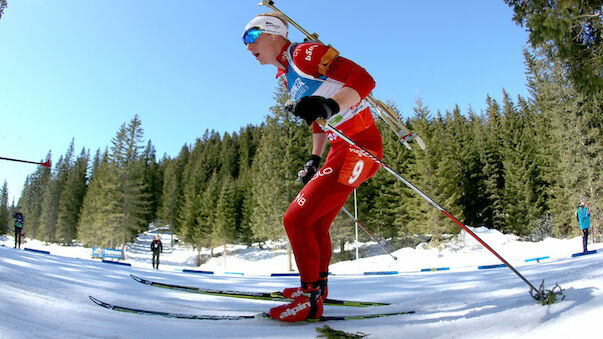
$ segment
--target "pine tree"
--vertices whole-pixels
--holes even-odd
[[[39,234],[40,217],[42,213],[43,200],[44,194],[51,182],[51,169],[40,165],[33,174],[28,175],[23,189],[21,193],[21,197],[18,204],[23,208],[23,212],[27,217],[27,221],[25,227],[27,227],[26,231],[29,238],[37,238]],[[52,160],[51,152],[49,151],[45,159],[49,159]]]
[[[297,180],[297,174],[310,155],[312,146],[311,129],[285,109],[286,102],[290,99],[288,92],[281,82],[275,93],[276,106],[271,107],[271,115],[266,117],[266,126],[252,166],[252,196],[251,229],[255,237],[260,240],[269,240],[286,239],[282,219],[289,205],[300,191],[301,185]],[[290,245],[288,249],[289,263],[289,270],[292,270],[292,259]]]
[[[193,204],[192,208],[183,210],[189,217],[189,219],[195,218],[187,223],[184,231],[187,239],[199,253],[204,246],[210,249],[210,257],[214,255],[213,249],[215,244],[213,236],[213,232],[216,224],[216,218],[217,202],[219,198],[221,189],[221,185],[218,174],[214,172],[205,186],[205,189],[197,194],[196,198],[186,202]]]
[[[541,198],[542,182],[540,175],[539,165],[537,161],[533,115],[531,113],[527,103],[520,98],[521,108],[516,108],[507,93],[503,91],[504,99],[503,113],[504,139],[503,163],[505,176],[505,184],[503,192],[505,223],[505,231],[524,236],[532,233],[534,225],[533,221],[543,217],[544,206]]]
[[[489,228],[493,228],[502,231],[505,225],[504,214],[504,204],[502,191],[504,187],[504,172],[502,152],[502,128],[500,108],[499,104],[495,100],[488,96],[486,101],[488,105],[487,115],[484,132],[478,142],[478,147],[483,165],[482,171],[485,179],[483,185],[484,192],[483,199],[485,199],[486,206],[482,212],[484,225]]]
[[[103,152],[99,149],[96,150],[95,155],[92,161],[90,172],[90,177],[93,177],[100,165],[103,159]],[[105,152],[105,156],[106,154],[108,152]]]
[[[504,0],[514,11],[513,20],[521,26],[525,26],[529,34],[529,41],[534,49],[542,49],[548,58],[557,62],[568,76],[574,86],[579,92],[600,97],[603,86],[602,70],[603,66],[603,42],[602,35],[603,27],[602,12],[603,0],[573,1]]]
[[[118,181],[119,185],[114,197],[119,207],[117,211],[120,220],[118,221],[120,237],[119,244],[124,248],[125,244],[146,227],[145,220],[145,216],[149,210],[149,196],[145,192],[147,188],[144,179],[144,164],[141,151],[144,148],[143,143],[143,134],[142,123],[136,115],[127,125],[123,124],[117,134],[112,141],[111,152],[109,156],[110,163]]]
[[[446,166],[451,163],[452,169],[459,167],[457,162],[446,158],[448,145],[453,143],[452,136],[448,135],[446,128],[446,121],[439,111],[431,123],[427,134],[430,146],[423,154],[417,156],[417,177],[414,181],[419,188],[437,202],[454,214],[456,211],[454,203],[458,196],[459,190],[457,186],[445,192],[446,186],[446,174],[456,178]],[[424,232],[427,232],[432,235],[431,241],[433,245],[439,245],[442,236],[450,226],[449,220],[439,211],[431,206],[426,200],[415,195],[419,200],[423,216],[416,221]]]
[[[487,201],[484,197],[484,191],[485,175],[483,171],[483,164],[480,157],[481,149],[481,140],[484,140],[485,124],[483,119],[470,108],[467,114],[468,116],[466,128],[469,136],[464,145],[463,157],[465,164],[463,176],[464,182],[463,196],[461,197],[460,202],[464,209],[465,223],[474,226],[485,226],[483,212],[487,205]]]
[[[406,170],[406,178],[422,191],[437,201],[441,201],[442,193],[439,188],[441,178],[437,178],[437,172],[441,162],[440,158],[442,153],[442,138],[444,138],[444,126],[443,119],[439,113],[435,119],[430,119],[430,112],[428,107],[424,106],[419,100],[414,110],[416,115],[412,127],[423,139],[427,146],[426,150],[413,152],[413,162]],[[440,229],[443,224],[442,215],[421,197],[409,189],[405,189],[404,209],[409,226],[405,229],[414,231],[413,234],[434,234],[434,243],[439,240]]]
[[[254,236],[263,240],[274,239],[285,239],[285,234],[282,219],[287,208],[301,188],[300,183],[296,181],[298,172],[311,153],[311,143],[310,130],[305,124],[301,125],[300,121],[283,108],[289,97],[285,87],[278,87],[275,94],[276,104],[271,109],[272,114],[266,117],[266,126],[256,153],[252,167],[253,176],[252,181],[253,210],[251,214],[251,226]]]
[[[219,194],[218,188],[220,165],[220,135],[214,131],[206,131],[202,139],[198,139],[190,155],[190,159],[184,168],[183,203],[179,217],[180,226],[185,237],[185,241],[191,244],[199,251],[204,247],[210,247],[213,256],[211,233],[214,225],[215,203]]]
[[[236,235],[238,214],[238,204],[237,193],[234,184],[234,180],[228,176],[225,180],[222,180],[222,187],[216,204],[215,223],[213,230],[212,238],[215,242],[223,245],[224,267],[226,267],[226,261],[227,251],[226,244],[236,239]]]
[[[239,229],[238,233],[241,238],[241,241],[249,245],[253,242],[253,233],[250,224],[251,214],[253,210],[252,188],[252,165],[262,133],[263,129],[259,127],[248,126],[240,131],[239,161],[240,165],[239,170],[239,176],[237,179],[239,192],[241,200]]]
[[[184,202],[184,192],[183,173],[190,157],[190,152],[188,146],[184,145],[179,154],[175,159],[171,160],[164,159],[162,162],[165,166],[163,185],[161,199],[161,206],[158,214],[161,221],[171,226],[173,233],[181,233],[181,225],[178,217],[181,213],[181,209]]]
[[[545,205],[552,218],[556,236],[578,235],[578,230],[573,217],[579,197],[588,197],[592,210],[600,211],[603,206],[600,193],[603,189],[600,178],[603,163],[601,155],[603,150],[601,135],[603,110],[600,98],[595,96],[587,97],[575,91],[562,68],[555,60],[549,60],[543,52],[537,50],[532,53],[528,51],[524,52],[528,69],[528,85],[534,97],[534,110],[539,114],[537,140],[540,149],[539,158],[543,171],[542,177],[550,186],[545,194],[547,198]],[[594,214],[599,216],[590,221],[595,224],[600,222],[600,214]]]
[[[67,179],[67,175],[72,165],[74,149],[74,141],[72,140],[64,157],[62,155],[59,159],[52,174],[49,184],[44,192],[42,205],[42,209],[40,217],[40,227],[38,231],[38,237],[42,240],[50,242],[55,242],[56,240],[55,236],[57,231],[57,226],[59,214],[59,206],[61,199],[61,195]]]
[[[438,137],[440,146],[437,147],[440,151],[438,156],[436,174],[438,185],[438,192],[437,201],[450,213],[460,220],[465,220],[465,210],[462,204],[468,188],[467,179],[467,167],[470,166],[471,154],[470,149],[472,143],[467,131],[467,121],[462,114],[457,104],[453,110],[447,112],[442,122],[442,135]],[[439,213],[437,227],[434,233],[434,238],[438,241],[443,234],[458,233],[459,227],[441,214]]]
[[[64,244],[70,244],[72,240],[77,239],[77,226],[81,210],[87,187],[87,177],[89,157],[89,153],[84,147],[73,164],[68,171],[66,181],[63,189],[61,193],[61,199],[59,203],[58,219],[55,239]]]
[[[115,197],[119,188],[119,184],[114,170],[109,162],[108,155],[108,151],[105,151],[101,158],[95,157],[95,162],[99,160],[93,173],[83,202],[82,209],[77,228],[77,238],[83,242],[84,246],[94,246],[114,248],[118,243],[117,233],[118,229],[117,226],[120,219],[119,208],[121,207]]]
[[[8,188],[8,184],[6,180],[5,180],[1,190],[0,191],[0,230],[1,234],[7,233],[9,228],[10,222],[10,214],[8,204],[9,193]]]
[[[144,216],[145,223],[148,224],[156,220],[158,216],[158,211],[160,207],[163,184],[163,171],[161,166],[156,159],[156,151],[150,140],[149,140],[140,160],[144,169],[143,172],[145,190],[143,190],[148,202],[148,209]]]
[[[409,231],[409,223],[405,209],[405,203],[409,193],[403,183],[398,180],[385,170],[379,170],[375,175],[357,189],[357,193],[359,204],[359,218],[371,232],[384,238],[394,237],[400,235],[405,236]],[[398,137],[391,131],[389,127],[380,121],[377,122],[382,136],[383,146],[383,160],[394,170],[400,173],[405,173],[412,161],[412,152],[407,152],[405,148],[402,148]],[[389,104],[393,111],[398,113],[398,109],[394,105]]]

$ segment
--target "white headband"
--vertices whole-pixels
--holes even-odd
[[[287,39],[288,30],[287,26],[279,19],[275,17],[269,16],[258,16],[253,19],[245,26],[243,35],[249,28],[255,27],[259,27],[266,33],[279,35]]]

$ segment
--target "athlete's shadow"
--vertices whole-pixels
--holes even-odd
[[[540,324],[546,323],[559,317],[564,313],[573,309],[578,306],[594,300],[594,292],[600,290],[595,287],[587,287],[579,289],[571,288],[563,290],[564,300],[559,300],[551,305],[540,305],[539,302],[528,296],[522,296],[518,295],[501,297],[478,303],[467,304],[461,307],[455,308],[448,308],[443,312],[440,310],[433,311],[436,313],[445,313],[456,314],[448,316],[444,315],[428,319],[421,319],[413,320],[410,316],[406,322],[409,324],[433,324],[444,321],[453,321],[457,320],[477,318],[504,312],[506,313],[525,314],[525,307],[533,306],[535,312],[542,307],[546,307],[546,314],[539,319]],[[417,309],[417,314],[426,314]],[[603,302],[597,302],[596,306],[600,306]],[[514,312],[515,308],[518,311]],[[592,305],[588,307],[592,308]]]

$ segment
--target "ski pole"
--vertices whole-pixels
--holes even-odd
[[[389,107],[379,100],[375,99],[371,92],[366,98],[368,103],[378,114],[381,118],[400,139],[400,141],[409,151],[411,147],[408,141],[415,140],[421,149],[425,149],[425,144],[421,138],[415,133],[411,133],[402,122],[396,113],[392,111]],[[274,5],[274,1],[270,0],[262,0],[258,5],[267,7],[282,15],[289,23],[295,27],[306,36],[306,39],[322,43],[319,39],[317,33],[310,33],[303,28]]]
[[[540,291],[509,263],[477,235],[466,226],[459,222],[456,218],[446,211],[428,196],[415,186],[395,171],[388,166],[380,159],[361,146],[360,146],[340,131],[330,125],[323,119],[317,119],[316,121],[324,128],[332,132],[344,140],[352,146],[363,152],[363,154],[369,157],[415,192],[421,196],[433,206],[449,218],[468,233],[506,265],[510,269],[530,287],[530,293],[534,299],[539,300],[545,299],[547,298],[541,290]],[[532,294],[534,290],[540,299]]]
[[[365,226],[361,223],[344,207],[342,207],[342,211],[355,221],[358,225],[362,226],[361,227],[373,241],[374,241],[388,254],[395,260],[399,259],[395,256],[382,245],[381,244],[368,230]]]
[[[408,141],[415,140],[418,144],[420,148],[424,150],[426,148],[425,144],[421,138],[415,133],[411,133],[404,125],[397,114],[390,108],[381,101],[373,97],[371,93],[367,96],[367,100],[372,107],[378,112],[380,117],[384,120],[393,131],[400,139],[400,141],[406,148],[410,150],[411,148]]]
[[[46,162],[36,162],[24,160],[9,158],[4,157],[0,157],[0,160],[5,160],[19,162],[26,163],[35,164],[50,168],[51,167],[51,163],[49,158]]]

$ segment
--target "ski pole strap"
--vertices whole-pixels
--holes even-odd
[[[330,66],[334,59],[338,57],[339,53],[335,48],[330,45],[328,45],[329,49],[327,51],[321,58],[320,64],[318,66],[318,70],[321,75],[326,76],[327,71],[328,71]]]

